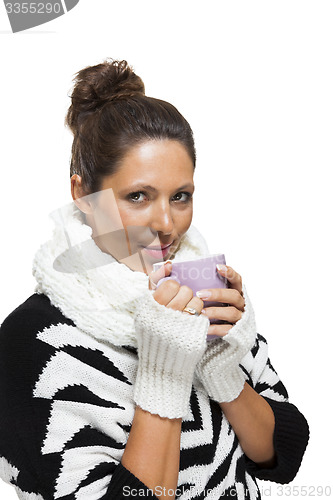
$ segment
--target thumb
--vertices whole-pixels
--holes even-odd
[[[157,270],[149,274],[149,289],[150,289],[154,290],[159,280],[171,274],[172,267],[172,263],[171,261],[167,261],[161,265]]]

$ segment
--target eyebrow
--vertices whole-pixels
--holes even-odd
[[[139,184],[126,188],[127,189],[121,191],[121,193],[130,192],[137,192],[141,190],[145,190],[150,191],[156,193],[158,190],[152,186],[148,185]],[[177,188],[175,191],[180,191],[186,189],[193,189],[194,191],[194,185],[191,183],[187,183]]]

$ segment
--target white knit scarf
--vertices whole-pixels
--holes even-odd
[[[133,271],[126,265],[104,252],[97,246],[92,237],[92,228],[84,223],[83,214],[73,202],[49,215],[55,224],[52,239],[41,245],[33,260],[33,274],[37,282],[34,292],[46,295],[50,300],[51,304],[58,308],[65,316],[73,321],[77,327],[101,341],[117,345],[126,345],[137,347],[134,325],[134,313],[133,302],[148,292],[148,276],[143,272]],[[209,254],[205,239],[192,224],[182,238],[174,260],[189,260]]]

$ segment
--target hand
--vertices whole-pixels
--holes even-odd
[[[200,314],[203,304],[202,300],[197,297],[193,297],[193,292],[189,287],[180,285],[177,281],[171,279],[163,282],[152,294],[148,289],[145,295],[139,298],[135,310],[134,321],[138,344],[138,368],[134,391],[134,400],[138,406],[149,412],[158,414],[162,417],[173,418],[184,417],[188,411],[194,370],[206,347],[206,339],[209,322],[206,316]],[[170,274],[170,269],[168,264],[166,268],[151,274],[150,279],[153,288],[158,280],[162,277]],[[193,308],[198,312],[200,316],[190,315],[182,310],[187,306]]]
[[[239,365],[242,359],[254,345],[256,337],[256,328],[254,312],[245,287],[242,284],[241,278],[229,265],[226,271],[221,270],[221,275],[227,276],[229,283],[236,288],[228,289],[211,289],[209,299],[224,302],[228,301],[231,306],[221,307],[208,307],[206,316],[236,322],[229,325],[211,325],[210,331],[222,338],[217,338],[209,342],[203,356],[197,366],[197,373],[210,397],[219,403],[232,401],[238,397],[245,384],[245,374]],[[223,314],[224,309],[234,311]],[[209,312],[210,308],[214,312]]]
[[[229,288],[220,288],[201,290],[197,292],[197,296],[204,300],[219,302],[227,305],[223,307],[210,306],[206,307],[201,311],[210,319],[219,320],[223,320],[228,322],[228,324],[218,325],[220,324],[211,324],[208,330],[208,335],[216,335],[221,337],[225,336],[236,322],[240,320],[244,311],[245,303],[242,288],[242,279],[240,275],[229,266],[220,266],[218,272],[222,277],[227,278],[229,284]]]
[[[154,299],[160,304],[175,310],[183,311],[185,307],[189,307],[195,310],[200,314],[204,305],[202,300],[197,297],[193,297],[193,293],[192,289],[186,286],[182,286],[175,280],[169,279],[161,284],[156,290],[153,295]],[[170,275],[172,268],[172,262],[168,261],[157,270],[149,275],[149,289],[155,289],[159,280]],[[185,311],[184,314],[188,314]]]

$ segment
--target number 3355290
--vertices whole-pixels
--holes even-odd
[[[14,13],[19,14],[43,14],[47,13],[48,14],[52,13],[59,14],[61,11],[61,3],[40,3],[42,2],[36,3],[25,2],[21,3],[16,2],[14,3],[5,3],[6,9],[8,14]]]
[[[331,496],[332,490],[331,486],[297,486],[281,485],[277,485],[277,496],[291,496],[293,497],[298,496],[317,497],[326,496]]]

